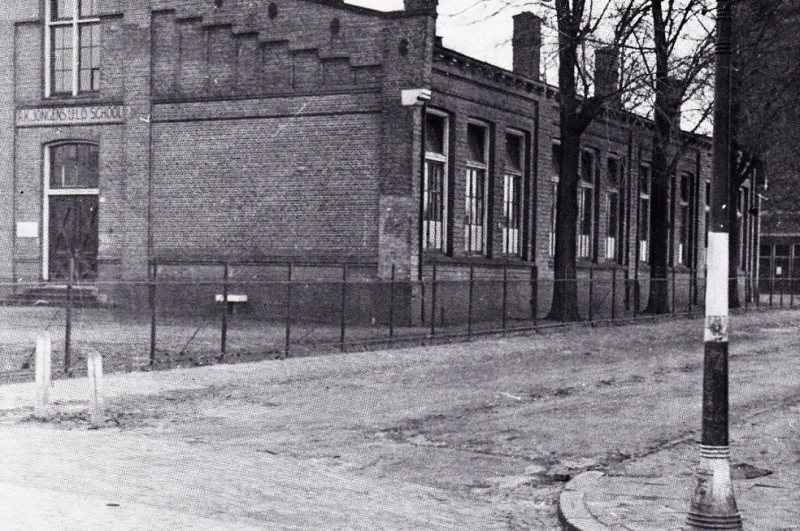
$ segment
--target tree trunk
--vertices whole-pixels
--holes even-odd
[[[729,207],[729,277],[728,284],[729,308],[741,308],[739,292],[738,274],[741,258],[741,248],[739,244],[741,229],[741,223],[745,218],[746,213],[742,212],[740,218],[738,214],[739,194],[741,179],[738,158],[739,147],[738,136],[740,109],[738,96],[741,78],[735,65],[736,61],[734,56],[734,66],[731,70],[731,90],[730,129],[731,139],[729,195],[728,201]]]
[[[556,225],[554,267],[554,280],[552,304],[547,318],[563,322],[580,320],[578,305],[578,289],[576,275],[577,192],[578,164],[580,149],[580,134],[576,132],[569,119],[562,116],[566,111],[562,111],[560,176],[559,178],[556,208]]]
[[[673,130],[679,128],[680,104],[682,99],[681,80],[669,78],[666,26],[663,15],[660,0],[652,0],[651,4],[656,61],[656,82],[654,115],[655,131],[653,136],[651,202],[650,227],[650,281],[648,303],[644,313],[660,314],[669,313],[669,288],[667,277],[669,264],[670,236],[670,225],[669,212],[669,197],[671,172],[671,158]]]

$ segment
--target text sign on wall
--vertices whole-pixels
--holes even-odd
[[[27,127],[53,125],[121,123],[129,113],[129,109],[122,105],[99,105],[95,106],[65,107],[46,107],[22,109],[18,109],[16,115],[16,126],[21,127]]]

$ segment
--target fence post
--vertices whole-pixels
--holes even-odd
[[[46,331],[37,337],[35,359],[36,400],[34,406],[35,415],[39,416],[44,415],[49,404],[49,393],[51,385],[51,365],[52,345],[50,333]]]
[[[671,297],[672,301],[671,308],[671,314],[674,315],[676,311],[676,271],[673,265],[671,269],[672,285],[672,290]]]
[[[779,295],[779,307],[781,308],[783,307],[783,303],[785,286],[785,277],[778,279]]]
[[[502,328],[505,332],[507,324],[507,294],[508,280],[507,276],[508,270],[507,265],[503,265],[503,279],[502,302]]]
[[[692,315],[692,306],[693,288],[694,270],[690,268],[688,282],[688,292],[687,311],[687,315],[690,319]]]
[[[341,304],[340,309],[341,313],[340,326],[340,349],[343,353],[345,350],[346,322],[346,294],[348,271],[348,266],[347,262],[344,262],[342,268]]]
[[[228,304],[229,263],[227,260],[224,265],[224,275],[222,301],[222,309],[221,342],[221,352],[220,361],[224,360],[226,354],[227,332],[227,326]]]
[[[589,292],[588,315],[589,323],[593,322],[593,303],[594,281],[594,271],[593,264],[590,264],[589,273]],[[576,277],[576,284],[578,281]]]
[[[790,300],[789,307],[792,308],[794,301],[794,288],[793,273],[794,259],[790,257],[788,272],[788,281],[790,293]]]
[[[69,262],[69,273],[66,291],[65,306],[65,325],[64,348],[64,373],[70,376],[72,375],[71,366],[71,309],[72,285],[75,265],[74,258],[71,255]]]
[[[611,317],[612,323],[616,318],[616,294],[617,274],[617,270],[616,265],[612,271],[612,292],[611,313]]]
[[[769,292],[769,307],[773,307],[773,296],[774,288],[775,276],[774,257],[770,263],[770,269]]]
[[[432,276],[431,303],[431,328],[430,335],[435,336],[436,305],[437,285],[437,264],[433,264]]]
[[[157,315],[157,288],[156,284],[157,280],[157,269],[158,267],[157,260],[154,259],[151,266],[151,276],[149,285],[150,293],[151,324],[150,329],[150,341],[149,366],[151,369],[155,367],[156,349]]]
[[[468,338],[471,338],[472,332],[473,310],[474,279],[474,265],[470,265],[469,276],[468,303],[468,315],[467,326]]]
[[[287,272],[287,287],[286,296],[285,343],[284,354],[287,359],[290,354],[291,326],[291,322],[292,318],[291,313],[292,291],[292,280],[293,266],[292,262],[289,262]]]
[[[394,316],[395,294],[396,268],[395,264],[392,264],[391,270],[390,291],[389,319],[389,338],[393,338],[394,332]]]
[[[87,370],[90,395],[90,424],[93,429],[99,429],[104,423],[105,412],[104,409],[103,384],[103,374],[102,357],[100,353],[96,351],[91,351],[87,358]]]

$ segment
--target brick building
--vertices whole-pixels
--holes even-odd
[[[465,279],[470,269],[491,278],[502,264],[504,274],[525,280],[534,268],[541,278],[551,277],[555,189],[559,177],[553,156],[558,150],[557,89],[539,80],[540,19],[526,12],[515,17],[513,72],[449,51],[436,37],[436,0],[407,0],[404,11],[380,12],[329,0],[16,0],[0,4],[0,188],[7,199],[0,212],[0,277],[20,281],[64,282],[73,256],[76,275],[89,282],[147,279],[152,261],[197,263],[220,260],[257,264],[300,262],[317,266],[347,262],[364,279],[387,279],[394,271],[411,320],[424,304],[424,282],[437,268],[438,279]],[[628,280],[647,280],[650,122],[611,107],[585,133],[579,199],[578,257],[582,274],[610,275],[615,268]],[[682,276],[696,275],[702,270],[711,144],[704,137],[687,137],[688,147],[676,173],[671,201],[671,261]],[[598,79],[613,84],[614,59],[598,60]],[[382,304],[365,294],[359,303],[366,316],[379,312]],[[530,303],[531,293],[523,287],[511,296],[521,308]],[[744,265],[751,263],[751,234],[743,236]]]

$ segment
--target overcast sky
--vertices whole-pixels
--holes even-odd
[[[524,9],[520,7],[507,9],[500,16],[489,16],[509,1],[481,0],[480,6],[476,7],[478,0],[439,0],[437,28],[438,35],[443,37],[445,46],[475,58],[509,69],[512,63],[510,42],[512,31],[512,15]],[[349,3],[382,10],[403,10],[403,0],[345,0]],[[519,0],[516,5],[524,5],[525,0]]]

